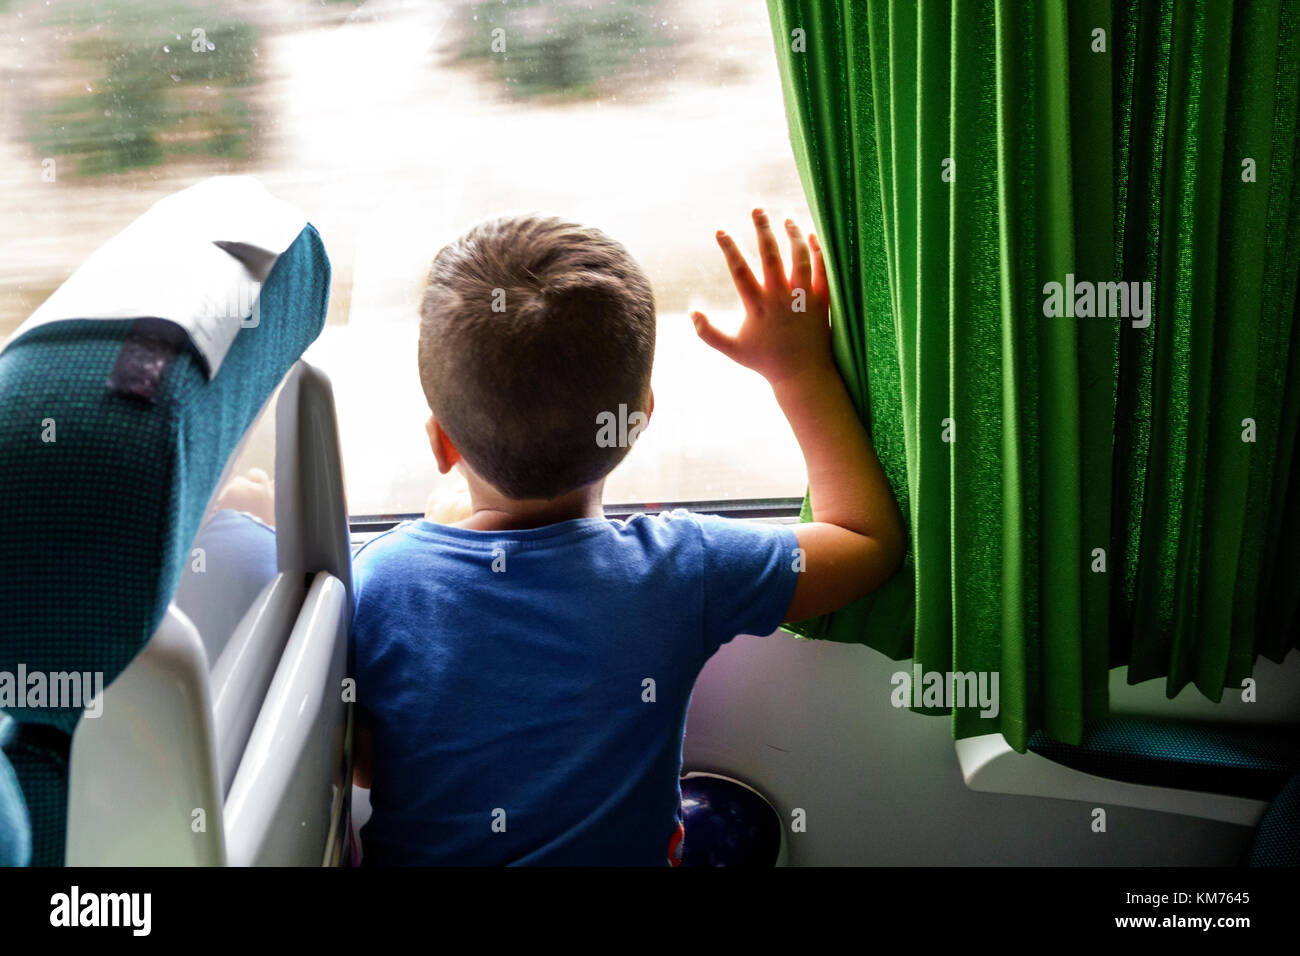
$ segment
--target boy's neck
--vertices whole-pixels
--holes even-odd
[[[471,505],[471,515],[455,524],[460,527],[472,530],[499,531],[535,528],[575,519],[604,516],[602,502],[603,480],[587,485],[554,499],[517,500],[505,497],[472,476],[467,476]]]

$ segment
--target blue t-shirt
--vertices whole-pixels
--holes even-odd
[[[366,865],[664,865],[680,818],[680,772],[686,713],[697,674],[718,647],[740,633],[767,635],[781,625],[797,581],[794,532],[789,526],[754,524],[677,512],[620,521],[588,517],[533,529],[486,533],[415,520],[369,542],[356,556],[354,638],[359,720],[373,729],[373,814],[361,834]]]

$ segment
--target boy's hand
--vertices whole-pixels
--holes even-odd
[[[425,517],[429,520],[442,525],[454,525],[468,518],[473,513],[467,483],[462,479],[457,483],[437,488],[431,493],[426,503]]]
[[[722,230],[716,236],[747,314],[739,331],[733,336],[717,330],[701,312],[691,313],[698,336],[706,343],[743,366],[758,372],[774,385],[809,371],[819,375],[833,369],[830,328],[828,323],[829,295],[823,258],[815,235],[805,241],[797,225],[790,219],[785,224],[792,257],[792,271],[787,278],[778,241],[763,210],[755,209],[752,214],[762,263],[763,281],[760,285],[734,240]]]
[[[716,330],[701,313],[692,314],[698,335],[709,345],[767,378],[804,454],[813,521],[800,524],[793,531],[806,560],[784,620],[799,621],[838,609],[876,588],[898,569],[905,549],[905,533],[891,489],[832,358],[828,320],[828,285],[820,248],[813,237],[807,245],[793,222],[786,221],[794,268],[787,280],[777,241],[762,210],[753,211],[765,281],[760,286],[733,240],[719,231],[718,240],[747,313],[740,331],[732,337]]]
[[[245,512],[254,516],[269,526],[275,526],[274,482],[264,470],[259,468],[252,468],[245,473],[234,477],[220,491],[217,498],[216,507],[220,509],[228,509]]]

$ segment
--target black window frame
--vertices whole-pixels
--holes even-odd
[[[664,511],[680,508],[697,513],[740,519],[772,519],[781,520],[799,517],[803,502],[803,498],[783,498],[735,499],[704,500],[634,504],[606,504],[604,508],[605,516],[611,519],[625,519],[636,514],[657,514]],[[372,535],[382,533],[406,521],[424,518],[419,512],[375,515],[351,515],[348,520],[352,535]]]

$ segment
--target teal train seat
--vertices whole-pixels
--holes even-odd
[[[31,831],[24,799],[15,773],[3,755],[3,748],[10,740],[16,728],[15,721],[0,712],[0,866],[24,866],[30,861],[31,849]]]
[[[1296,773],[1289,781],[1266,811],[1255,834],[1248,852],[1246,864],[1253,867],[1266,867],[1277,866],[1300,867],[1300,773]]]
[[[1237,728],[1221,724],[1214,725],[1124,716],[1088,722],[1080,745],[1063,744],[1038,731],[1029,741],[1029,750],[1062,764],[1093,775],[1140,784],[1224,794],[1271,801],[1300,767],[1300,732],[1293,728],[1278,729],[1256,726]]]
[[[347,524],[332,393],[326,377],[299,359],[324,326],[331,273],[317,230],[246,177],[217,177],[161,201],[90,259],[0,351],[0,665],[0,861],[38,865],[288,863],[338,861],[346,827],[350,708],[343,695],[351,588]],[[242,477],[250,463],[266,471],[260,484]],[[22,802],[6,787],[16,776]]]
[[[1094,776],[1148,786],[1218,794],[1272,802],[1261,819],[1247,859],[1249,865],[1300,865],[1300,728],[1223,725],[1133,717],[1114,717],[1088,723],[1080,745],[1063,744],[1038,731],[1030,740],[1027,749],[1057,763]]]

